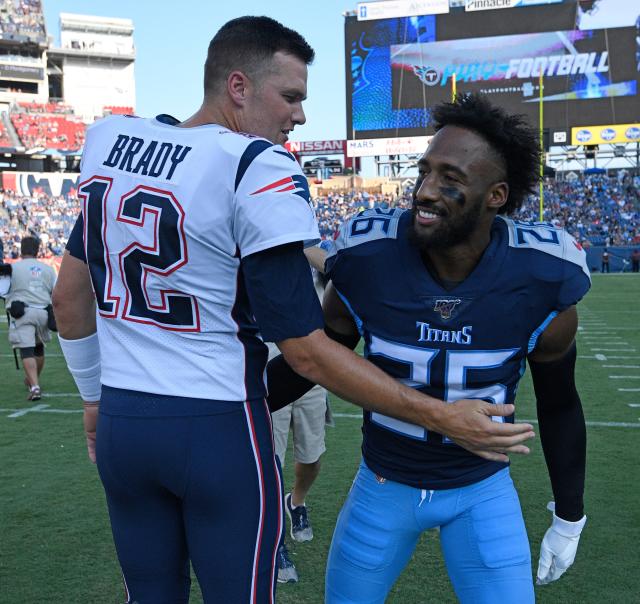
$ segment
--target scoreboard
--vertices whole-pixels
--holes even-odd
[[[579,3],[575,0],[535,5],[516,5],[498,10],[482,9],[483,4],[467,0],[467,5],[443,14],[360,21],[356,16],[348,16],[345,23],[347,90],[347,132],[350,139],[415,136],[433,133],[429,123],[431,106],[451,99],[454,79],[457,93],[482,92],[510,112],[525,114],[534,125],[538,123],[540,96],[543,102],[544,126],[553,132],[555,140],[569,140],[572,128],[598,125],[633,124],[640,121],[639,75],[640,61],[640,1],[599,0]],[[628,130],[636,136],[638,128]]]

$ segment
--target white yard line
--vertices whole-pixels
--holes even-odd
[[[634,348],[625,349],[621,348],[591,348],[592,351],[597,352],[595,351],[602,352],[635,352],[638,351]]]
[[[640,388],[618,388],[618,391],[623,392],[640,392]]]
[[[640,365],[603,365],[603,367],[608,368],[621,368],[636,369],[640,369]]]
[[[628,380],[640,379],[640,376],[626,376],[628,375],[622,376],[618,376],[610,375],[609,378],[612,379],[630,379]]]
[[[39,411],[46,409],[49,406],[45,404],[39,404],[32,407],[18,410],[7,416],[10,418],[15,418],[23,416],[30,412]]]
[[[83,409],[55,409],[49,408],[49,405],[44,404],[25,409],[0,409],[0,413],[12,413],[7,417],[18,417],[32,412],[47,413],[70,414],[83,413]],[[16,414],[16,412],[20,412],[20,415]]]

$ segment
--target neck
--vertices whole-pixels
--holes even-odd
[[[441,249],[426,249],[421,252],[423,258],[427,264],[437,275],[442,280],[454,282],[462,282],[468,277],[477,265],[490,241],[490,231],[485,233],[477,234],[461,244]]]
[[[236,132],[242,131],[239,126],[239,121],[235,112],[222,101],[211,99],[210,100],[205,97],[202,106],[190,117],[186,120],[180,123],[178,127],[189,128],[211,124],[217,124]]]

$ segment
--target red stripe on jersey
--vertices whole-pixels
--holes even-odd
[[[296,185],[292,184],[290,184],[290,185],[284,188],[280,189],[277,190],[278,193],[289,191],[296,189]]]
[[[254,552],[254,557],[251,582],[250,599],[251,604],[257,604],[257,593],[258,571],[265,516],[265,495],[264,490],[265,486],[262,463],[261,457],[250,405],[248,402],[244,402],[245,413],[249,430],[250,439],[258,472],[259,486],[259,490],[261,502],[260,507],[260,514],[256,546]]]
[[[263,187],[255,192],[251,193],[251,195],[255,195],[284,185],[293,183],[292,177],[286,177]]]

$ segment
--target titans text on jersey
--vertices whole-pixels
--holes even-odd
[[[410,244],[407,233],[411,226],[411,211],[368,209],[345,223],[326,260],[327,273],[348,308],[365,342],[365,357],[401,382],[448,402],[474,397],[498,404],[514,402],[519,381],[525,370],[525,361],[546,326],[559,313],[579,301],[591,285],[584,252],[567,233],[546,223],[524,223],[497,216],[492,227],[491,241],[474,272],[452,289],[447,289],[425,268],[417,248]],[[374,412],[364,411],[363,454],[368,468],[385,478],[423,489],[446,489],[464,486],[484,479],[505,466],[501,463],[488,461],[466,451],[443,435]]]

